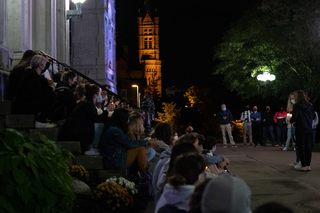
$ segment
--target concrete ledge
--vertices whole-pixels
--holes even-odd
[[[99,173],[99,179],[103,181],[104,181],[109,178],[116,176],[117,177],[122,177],[126,178],[127,176],[126,171],[122,170],[100,170]]]
[[[6,115],[11,114],[11,105],[12,107],[11,101],[0,101],[0,115]]]
[[[34,115],[26,114],[28,115],[16,114],[14,115],[6,115],[5,118],[6,122],[6,126],[10,128],[34,128],[34,123],[35,123],[34,119]]]
[[[56,144],[63,149],[70,151],[70,152],[76,156],[81,154],[81,149],[80,142],[78,141],[57,141]]]
[[[103,157],[101,156],[86,156],[82,155],[84,156],[76,156],[76,165],[81,165],[86,169],[88,170],[93,169],[103,169]]]
[[[48,139],[54,141],[58,141],[59,135],[59,128],[43,128],[41,129],[31,129],[30,132],[30,138],[36,141],[40,141],[40,137],[39,133],[40,133],[47,136]]]

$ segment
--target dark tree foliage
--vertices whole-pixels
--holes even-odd
[[[245,99],[258,95],[265,97],[272,95],[283,99],[287,98],[290,92],[299,89],[305,90],[314,101],[318,98],[320,91],[320,1],[314,0],[302,1],[304,0],[264,0],[260,6],[247,11],[239,21],[233,24],[225,36],[223,41],[217,49],[215,56],[219,63],[215,74],[223,74],[229,89],[236,91]],[[276,80],[272,82],[263,83],[257,80],[256,76],[265,70],[269,70],[270,73],[276,75]]]

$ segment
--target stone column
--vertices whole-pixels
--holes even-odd
[[[13,50],[12,62],[12,66],[16,65],[20,60],[24,52],[28,49],[32,49],[32,39],[31,41],[32,33],[32,21],[31,23],[32,18],[31,13],[32,15],[32,5],[33,1],[10,0],[7,4],[7,12],[8,16],[7,23],[7,47]]]
[[[114,0],[86,0],[82,6],[82,17],[73,17],[71,25],[72,37],[72,47],[71,66],[102,85],[107,84],[111,85],[111,91],[116,93],[116,75],[115,38],[115,15]]]

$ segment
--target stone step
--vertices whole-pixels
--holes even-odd
[[[34,126],[35,120],[34,122],[35,117],[34,115],[26,114],[13,114],[9,115],[5,115],[5,121],[6,127],[11,128],[34,128]]]
[[[0,101],[0,115],[6,115],[11,114],[11,105],[12,107],[11,101],[6,101],[6,100],[4,101]]]
[[[71,152],[72,154],[76,156],[81,154],[81,149],[80,142],[78,141],[57,141],[56,144],[60,147],[66,150]]]
[[[78,165],[82,165],[85,169],[89,170],[93,169],[94,170],[102,170],[103,168],[103,157],[101,156],[90,156],[80,155],[75,157],[75,164]]]
[[[40,141],[40,134],[46,135],[48,139],[54,141],[58,141],[59,137],[60,128],[58,127],[54,127],[56,128],[44,128],[34,129],[30,129],[30,138],[36,141]]]

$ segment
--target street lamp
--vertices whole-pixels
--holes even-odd
[[[132,87],[136,87],[137,89],[137,107],[140,108],[140,104],[139,93],[139,86],[137,85],[132,85]]]
[[[67,20],[71,19],[74,16],[80,16],[82,14],[81,7],[85,0],[72,0],[72,1],[76,6],[76,10],[67,10]]]
[[[264,82],[267,81],[274,81],[275,79],[275,75],[271,74],[270,74],[269,70],[265,70],[264,72],[263,70],[263,74],[259,74],[257,77],[257,80],[264,81]]]
[[[274,81],[276,79],[275,75],[271,74],[270,74],[269,70],[265,70],[264,72],[263,70],[263,74],[259,74],[257,77],[257,80],[265,82],[265,87],[268,87],[267,86],[267,82],[270,81]],[[267,96],[266,99],[266,105],[268,104],[267,100]],[[264,88],[266,89],[268,88],[266,88]]]

